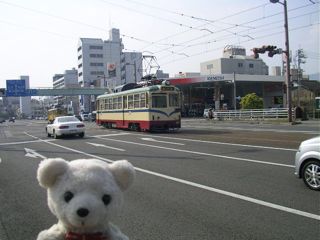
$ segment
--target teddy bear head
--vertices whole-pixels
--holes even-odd
[[[135,175],[135,171],[132,165],[126,160],[116,161],[110,164],[100,160],[94,159],[82,159],[69,162],[59,158],[47,159],[41,162],[38,169],[37,176],[40,185],[47,189],[48,197],[48,204],[51,211],[59,220],[68,231],[84,232],[96,232],[105,230],[109,222],[119,210],[123,201],[123,193],[132,183]]]

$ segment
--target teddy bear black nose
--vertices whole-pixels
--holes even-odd
[[[85,217],[89,214],[89,210],[85,208],[81,208],[77,210],[77,214],[81,217]]]

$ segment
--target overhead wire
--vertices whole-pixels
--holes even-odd
[[[267,19],[284,13],[280,12],[278,13],[272,14],[267,16],[261,17],[245,22],[244,24],[251,23]],[[195,38],[182,42],[181,42],[177,44],[184,45],[187,43],[192,42],[199,39],[213,35],[211,34],[207,34],[203,36],[199,36]],[[312,5],[314,4],[307,4],[305,5],[291,9],[288,10],[288,12],[290,12],[295,11]],[[160,52],[168,50],[172,48],[173,47],[169,47],[162,49],[154,53],[156,54],[160,53]],[[214,33],[219,33],[223,31],[221,30],[217,31]],[[231,28],[226,28],[229,29],[234,27],[229,27]]]
[[[319,22],[317,23],[309,24],[302,26],[294,28],[289,29],[289,32],[295,31],[301,29],[318,25],[320,24]],[[278,32],[272,33],[268,33],[268,34],[256,37],[255,39],[259,39],[284,33],[284,31],[280,31]],[[186,59],[184,56],[183,58],[177,59],[161,64],[163,66],[167,65],[174,62],[180,61]],[[193,57],[205,54],[208,54],[208,50],[200,52],[190,55],[190,57]],[[210,53],[214,51],[220,50],[225,46],[221,46],[210,50]],[[249,39],[243,42],[249,42],[254,40],[251,39]],[[229,45],[234,45],[238,43],[233,43]]]
[[[167,39],[187,32],[193,30],[192,28],[189,29],[180,33],[175,34],[161,39],[156,41],[149,41],[144,39],[138,38],[124,34],[120,35],[125,38],[129,38],[133,40],[143,42],[155,46],[155,45],[162,46],[170,46],[165,49],[161,49],[160,51],[153,53],[156,54],[165,51],[174,54],[178,55],[182,55],[186,57],[192,57],[192,55],[187,54],[183,52],[177,51],[172,51],[169,49],[176,47],[191,47],[192,45],[185,46],[184,44],[209,36],[210,36],[214,33],[218,33],[220,32],[227,31],[230,29],[238,27],[239,26],[234,25],[228,28],[220,29],[219,31],[213,32],[211,30],[210,34],[189,40],[182,43],[174,44],[176,43],[162,43],[160,42]],[[33,9],[19,5],[0,0],[0,3],[8,5],[30,11],[45,15],[73,23],[93,28],[104,31],[106,30],[103,28],[99,27],[75,20],[59,16],[45,12]],[[261,5],[246,9],[230,15],[214,20],[202,19],[202,21],[206,21],[206,24],[203,24],[196,27],[198,30],[202,31],[204,30],[199,27],[209,25],[208,21],[216,22],[220,21],[224,19],[229,18],[232,16],[236,16],[243,13],[266,6],[268,4],[261,4]],[[281,12],[274,14],[254,19],[250,21],[240,24],[244,25],[269,18],[283,13]],[[236,35],[249,38],[252,40],[254,39],[248,35],[240,35],[238,34],[242,32],[248,30],[242,30],[235,33],[233,32],[229,35]],[[308,4],[292,9],[288,10],[288,12],[307,7],[314,4]],[[65,37],[65,36],[57,33],[36,29],[32,29],[35,30],[40,31]],[[19,26],[19,25],[5,21],[0,21],[7,24]],[[187,17],[192,18],[191,14]],[[107,0],[99,0],[105,2]],[[200,20],[194,17],[195,20]],[[316,2],[317,5],[320,2]],[[188,15],[182,14],[186,16]],[[150,16],[154,17],[153,15]]]
[[[183,51],[187,49],[188,48],[197,46],[206,45],[211,43],[215,43],[224,40],[229,39],[234,36],[232,34],[228,34],[217,38],[197,43],[191,44],[178,51]],[[258,29],[253,31],[249,34],[255,34],[260,32],[272,30],[276,28],[281,28],[284,26],[282,25],[278,26],[280,27],[274,26],[270,27],[270,25],[277,23],[279,23],[279,21],[275,21],[273,22],[269,22],[268,25],[264,24],[263,24],[256,26],[256,29]],[[319,14],[319,11],[314,11],[310,12],[292,17],[289,18],[289,20],[291,20],[302,17],[307,16],[309,16],[313,14]],[[163,58],[158,58],[161,59],[168,58],[169,56],[167,55]],[[243,32],[247,30],[243,30],[239,32]],[[256,38],[250,38],[253,40]]]

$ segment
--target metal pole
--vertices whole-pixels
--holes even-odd
[[[234,110],[237,110],[237,103],[236,99],[237,101],[236,96],[236,85],[235,72],[233,72],[233,84],[234,92],[233,90],[234,96]]]
[[[286,59],[286,80],[287,98],[288,116],[288,121],[291,122],[292,122],[292,107],[291,90],[290,71],[290,63],[289,40],[288,21],[287,6],[287,2],[288,1],[284,0],[284,4],[283,2],[284,8],[284,17],[285,25],[284,23],[285,31],[285,43],[286,51],[285,49]]]

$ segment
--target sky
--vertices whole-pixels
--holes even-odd
[[[274,4],[266,0],[230,0],[226,1],[208,0],[72,0],[0,0],[0,88],[4,88],[8,79],[19,79],[21,75],[29,75],[31,88],[52,87],[52,78],[54,74],[61,73],[68,69],[77,68],[77,47],[79,38],[99,38],[108,40],[110,28],[119,28],[125,51],[139,51],[146,55],[154,55],[161,70],[173,76],[179,72],[200,72],[200,63],[221,57],[225,46],[230,45],[245,47],[248,55],[252,55],[252,48],[264,45],[273,45],[285,50],[284,15],[284,6],[278,3]],[[320,72],[319,31],[319,0],[288,0],[289,36],[289,43],[293,58],[300,47],[306,55],[306,63],[301,65],[306,75]],[[281,55],[275,55],[272,59],[265,54],[259,56],[265,61],[269,67],[281,65],[282,59]]]

